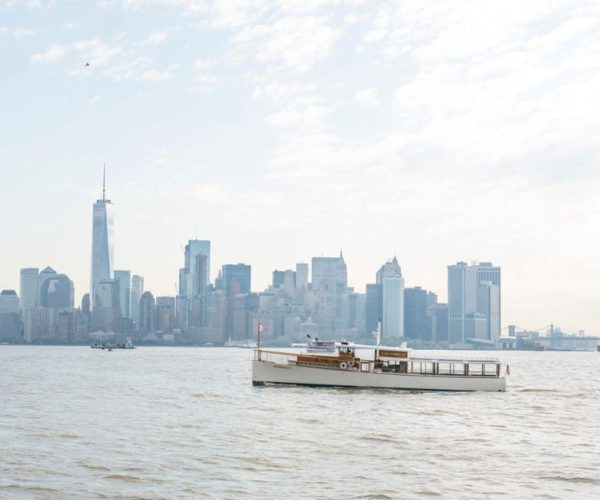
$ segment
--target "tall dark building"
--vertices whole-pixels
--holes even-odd
[[[366,287],[365,321],[365,334],[369,335],[377,329],[378,321],[382,320],[383,312],[383,284],[367,284]]]
[[[449,334],[448,329],[448,305],[444,303],[437,303],[429,307],[429,313],[431,325],[432,339],[436,342],[447,342]]]
[[[227,264],[222,266],[221,280],[221,284],[228,298],[241,293],[244,294],[250,293],[251,289],[251,266],[241,263],[239,264]]]
[[[426,341],[431,340],[431,326],[428,314],[428,292],[418,287],[406,288],[404,291],[404,326],[405,336],[409,338],[424,340]]]
[[[170,333],[175,326],[176,314],[175,316],[176,311],[175,306],[177,300],[173,297],[157,297],[155,303],[155,329],[163,332],[164,333]]]
[[[285,271],[274,270],[272,274],[272,284],[273,288],[279,288],[283,287],[285,278]]]
[[[0,340],[20,340],[21,338],[22,324],[19,312],[20,308],[19,298],[15,290],[3,290],[0,294]]]
[[[96,293],[95,300],[92,304],[92,323],[94,328],[103,331],[111,331],[113,328],[113,321],[122,317],[120,310],[119,288],[117,280],[101,280],[97,285],[95,289]]]
[[[140,302],[140,322],[138,330],[141,334],[146,334],[154,332],[155,326],[154,319],[155,321],[155,301],[152,293],[148,291],[143,293]]]
[[[40,291],[40,306],[58,310],[62,309],[73,308],[74,304],[74,291],[73,282],[64,274],[55,274],[43,281]]]

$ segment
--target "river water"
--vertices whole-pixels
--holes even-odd
[[[425,498],[600,498],[600,352],[500,352],[503,361],[510,364],[507,393],[408,393],[395,391],[251,386],[251,350],[218,348],[141,348],[131,351],[103,351],[80,347],[0,346],[0,497],[72,498],[77,497],[165,498],[182,497],[227,498]]]

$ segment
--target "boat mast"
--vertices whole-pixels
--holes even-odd
[[[261,360],[260,341],[260,336],[262,328],[262,326],[260,322],[258,322],[257,327],[257,358],[259,362]]]

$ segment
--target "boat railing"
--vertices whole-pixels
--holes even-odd
[[[279,364],[286,364],[290,361],[295,361],[299,353],[295,353],[287,351],[266,350],[262,349],[254,349],[254,360],[262,361],[271,362]]]
[[[483,377],[498,377],[500,374],[500,364],[495,361],[452,360],[418,359],[410,359],[397,362],[392,365],[392,371],[399,371],[400,373],[422,375],[466,376]],[[390,362],[384,365],[390,371]]]
[[[497,358],[485,357],[468,359],[452,358],[411,358],[385,359],[376,360],[360,359],[355,365],[349,366],[342,358],[339,365],[330,364],[327,368],[348,370],[352,371],[369,372],[379,371],[410,375],[430,375],[480,377],[499,377],[501,372],[501,364]],[[298,358],[303,353],[275,350],[254,349],[254,360],[284,365],[295,364]],[[323,368],[322,363],[312,363],[303,359],[302,366],[308,366],[312,364],[316,367]]]

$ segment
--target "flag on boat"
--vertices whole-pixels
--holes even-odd
[[[258,332],[261,333],[262,333],[264,329],[263,325],[259,322],[258,325]]]

